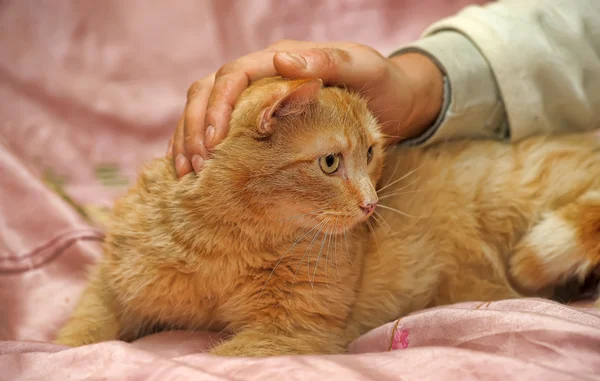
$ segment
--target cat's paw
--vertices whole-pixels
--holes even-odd
[[[317,335],[283,335],[271,334],[266,332],[250,331],[243,331],[210,350],[209,353],[220,356],[235,357],[262,357],[292,355],[325,354],[336,354],[345,352],[345,347],[341,338]]]
[[[63,336],[59,335],[53,342],[55,344],[63,345],[71,347],[77,347],[85,345],[90,344],[90,339],[83,336],[72,335],[68,336]]]
[[[223,341],[218,345],[209,350],[210,354],[227,357],[267,357],[281,355],[289,355],[298,354],[296,350],[290,345],[281,341],[277,338],[273,338],[268,335],[263,336],[259,335],[243,333],[235,336],[228,340]]]
[[[209,354],[227,357],[267,357],[277,355],[277,349],[273,347],[257,346],[249,344],[245,345],[242,343],[238,343],[234,341],[227,341],[209,350]]]
[[[77,347],[112,340],[118,340],[118,331],[113,327],[104,326],[105,329],[99,330],[90,329],[89,326],[79,324],[81,320],[72,320],[58,332],[54,342],[56,344],[64,345],[72,347]]]

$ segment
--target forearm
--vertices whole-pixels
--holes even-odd
[[[412,140],[413,143],[429,143],[457,137],[481,137],[521,139],[536,134],[592,129],[600,127],[600,26],[597,22],[600,17],[600,3],[595,0],[582,0],[575,2],[563,0],[534,0],[526,2],[507,0],[492,3],[486,7],[471,6],[453,17],[436,23],[425,32],[425,38],[394,53],[394,55],[416,52],[430,56],[442,70],[448,83],[440,116],[422,135]]]
[[[417,52],[414,53],[409,52],[391,57],[388,59],[411,79],[407,82],[411,85],[414,95],[414,103],[411,107],[412,111],[406,122],[407,126],[404,130],[405,138],[414,139],[423,135],[423,131],[427,129],[433,124],[439,116],[444,102],[444,88],[445,82],[443,73],[438,66],[428,57]],[[398,89],[398,91],[407,91],[404,89]]]
[[[394,53],[391,59],[402,60],[402,57],[418,53],[435,65],[443,74],[443,81],[441,101],[434,118],[429,119],[429,124],[420,135],[406,141],[405,144],[428,144],[449,139],[466,137],[501,138],[507,137],[507,127],[504,108],[493,74],[485,60],[474,45],[466,37],[459,33],[451,31],[445,31],[425,38]]]

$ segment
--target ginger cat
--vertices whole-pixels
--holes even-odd
[[[323,88],[320,80],[284,80],[272,77],[255,83],[245,92],[234,109],[229,134],[199,175],[191,174],[177,180],[171,159],[158,159],[142,171],[136,186],[116,202],[105,242],[105,256],[95,269],[88,286],[68,323],[60,331],[56,342],[75,346],[116,339],[132,340],[156,329],[214,330],[231,334],[231,338],[216,346],[211,353],[232,356],[263,356],[287,354],[341,353],[360,334],[415,310],[463,301],[487,301],[525,296],[551,296],[554,288],[572,277],[581,280],[600,266],[600,138],[591,134],[533,138],[515,145],[489,141],[460,141],[424,148],[392,147],[385,155],[378,124],[361,97],[339,88]]]

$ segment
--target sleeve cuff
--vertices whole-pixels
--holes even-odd
[[[436,122],[421,135],[402,143],[411,145],[431,144],[441,141],[460,138],[484,138],[505,139],[509,138],[509,130],[504,106],[493,74],[487,62],[472,42],[465,36],[459,32],[447,30],[426,37],[393,53],[391,57],[410,52],[417,52],[429,56],[440,68],[445,75],[444,82],[444,100],[441,113]]]

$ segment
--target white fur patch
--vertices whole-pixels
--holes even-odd
[[[579,248],[576,228],[570,223],[554,213],[546,215],[544,219],[530,231],[527,237],[527,245],[534,250],[537,256],[541,261],[547,274],[554,278],[560,278],[569,277],[574,275],[583,276],[587,274],[590,265],[589,261],[585,260],[585,256],[577,252]]]

